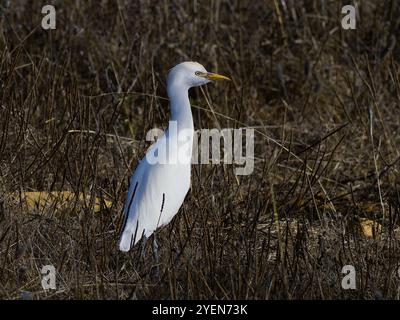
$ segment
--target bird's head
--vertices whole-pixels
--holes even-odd
[[[204,66],[196,62],[184,62],[175,66],[168,72],[167,82],[170,86],[170,84],[174,83],[185,86],[189,88],[203,85],[212,81],[225,80],[230,80],[228,77],[214,73],[208,72],[204,67]]]

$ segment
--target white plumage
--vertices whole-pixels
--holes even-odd
[[[230,80],[227,77],[212,73],[208,73],[201,64],[194,62],[184,62],[177,65],[169,71],[167,79],[167,91],[170,99],[171,113],[171,118],[168,129],[164,133],[148,150],[145,157],[140,161],[131,179],[127,197],[124,208],[125,220],[119,244],[120,251],[128,251],[144,236],[148,238],[156,229],[169,223],[179,210],[190,187],[191,158],[194,129],[191,109],[189,100],[188,91],[191,87],[203,85],[213,80]]]

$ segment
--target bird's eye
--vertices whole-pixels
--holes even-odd
[[[198,71],[196,71],[195,74],[197,76],[201,76],[202,74],[202,72]]]

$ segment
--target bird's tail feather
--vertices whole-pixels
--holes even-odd
[[[134,244],[134,241],[135,235],[130,229],[126,228],[125,229],[121,235],[119,243],[119,249],[124,252],[125,252],[129,251]]]
[[[140,239],[142,234],[138,234],[139,230],[138,229],[138,223],[132,223],[127,222],[129,223],[125,223],[121,236],[120,235],[119,247],[121,251],[126,252],[130,250]]]

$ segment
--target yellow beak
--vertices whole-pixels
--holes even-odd
[[[207,73],[203,76],[206,78],[210,80],[217,81],[222,80],[226,80],[231,81],[231,79],[223,75],[218,74],[214,73]]]

